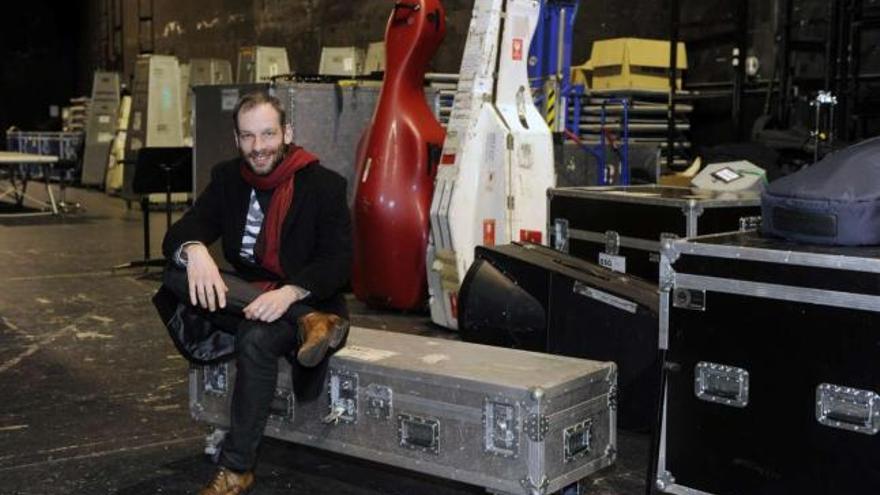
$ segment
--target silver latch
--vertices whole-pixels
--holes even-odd
[[[276,422],[293,423],[295,411],[295,403],[294,395],[292,391],[280,388],[276,388],[275,394],[270,405],[270,419]]]
[[[747,216],[739,218],[739,231],[743,232],[756,229],[760,227],[762,219],[762,216]]]
[[[486,399],[484,403],[483,419],[484,427],[484,450],[489,453],[503,457],[514,458],[518,455],[519,439],[519,415],[517,405],[496,400]]]
[[[665,252],[660,258],[659,269],[659,276],[658,285],[660,289],[667,297],[674,287],[675,285],[675,272],[672,268],[670,259],[667,256]]]
[[[563,442],[564,462],[568,463],[589,454],[592,446],[592,420],[588,419],[565,429],[563,433]]]
[[[407,414],[398,414],[398,431],[399,445],[405,448],[433,454],[439,454],[440,444],[440,421],[435,418],[430,418]]]
[[[354,424],[357,420],[358,408],[358,375],[355,373],[330,369],[329,385],[330,413],[324,418],[326,422],[335,424],[341,421]]]
[[[366,416],[381,420],[388,420],[391,416],[393,400],[393,393],[392,388],[372,383],[365,388],[365,412]]]
[[[619,396],[618,386],[616,382],[616,377],[615,375],[614,382],[610,387],[607,398],[607,402],[609,409],[613,410],[617,409],[619,399],[618,394]]]
[[[740,408],[747,407],[749,396],[749,374],[747,370],[731,366],[707,362],[699,362],[695,368],[694,390],[697,397],[702,400]]]
[[[516,96],[516,107],[520,123],[524,129],[529,129],[529,126],[526,114],[527,105],[533,105],[531,98],[527,95],[525,86],[520,86],[517,91]],[[512,137],[512,133],[508,135]],[[508,148],[512,150],[512,147]]]
[[[554,249],[564,253],[569,253],[569,220],[562,218],[558,218],[554,220]]]
[[[679,256],[679,252],[675,247],[675,241],[680,238],[676,235],[671,233],[661,233],[660,238],[660,249],[661,257],[665,257],[670,264],[676,262]]]
[[[221,363],[216,365],[205,366],[203,369],[204,390],[207,394],[222,395],[226,394],[228,390],[228,363]]]
[[[611,255],[615,256],[619,255],[620,237],[618,233],[614,231],[605,231],[605,253]]]
[[[880,397],[876,392],[824,383],[818,386],[816,392],[816,418],[819,423],[826,426],[871,435],[876,434],[880,429]]]

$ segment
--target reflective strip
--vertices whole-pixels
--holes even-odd
[[[880,296],[875,296],[845,292],[792,286],[695,275],[675,273],[675,288],[693,289],[787,301],[870,311],[880,311]]]
[[[661,246],[659,241],[650,241],[645,239],[629,237],[619,236],[619,245],[625,247],[638,249],[655,252],[659,252]],[[606,234],[595,232],[568,228],[569,239],[581,240],[598,243],[604,246],[606,242]]]

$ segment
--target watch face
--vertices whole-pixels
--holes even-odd
[[[711,173],[712,177],[720,180],[726,183],[730,183],[743,177],[741,174],[728,167],[724,167]]]

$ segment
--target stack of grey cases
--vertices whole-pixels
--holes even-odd
[[[294,404],[288,365],[282,358],[276,393],[265,435],[318,448],[481,486],[496,493],[536,495],[553,493],[614,463],[616,456],[616,365],[608,363],[353,327],[346,347],[332,356],[323,394],[315,401]],[[193,368],[190,373],[190,409],[194,418],[221,428],[228,426],[229,404],[234,376],[234,362]]]

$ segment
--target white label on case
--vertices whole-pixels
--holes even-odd
[[[618,255],[612,255],[605,253],[599,253],[598,264],[603,267],[616,272],[626,273],[626,258]]]
[[[633,302],[593,288],[586,285],[579,281],[575,281],[573,288],[573,292],[590,298],[625,311],[635,314],[637,311],[637,304]]]
[[[340,350],[335,354],[336,356],[345,357],[368,362],[374,362],[386,359],[394,356],[398,354],[397,352],[350,345],[352,346],[347,346]]]

